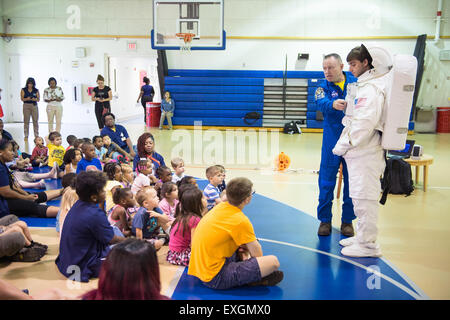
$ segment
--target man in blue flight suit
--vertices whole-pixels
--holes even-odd
[[[338,54],[333,53],[325,56],[323,60],[323,68],[326,80],[322,80],[315,92],[315,100],[319,110],[323,115],[323,137],[321,155],[321,161],[319,175],[319,204],[317,210],[318,218],[321,222],[318,231],[318,236],[327,236],[331,234],[332,209],[332,204],[337,175],[341,162],[343,167],[344,186],[341,225],[341,233],[346,236],[350,237],[354,235],[354,231],[352,221],[356,218],[353,208],[352,200],[349,196],[348,175],[346,163],[342,157],[334,155],[332,151],[341,134],[344,127],[341,122],[345,114],[344,110],[346,106],[345,98],[348,84],[358,80],[350,73],[344,73],[342,60]]]

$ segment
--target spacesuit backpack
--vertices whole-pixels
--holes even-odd
[[[385,79],[389,82],[385,87],[385,102],[382,121],[383,121],[382,147],[386,150],[404,150],[406,142],[415,87],[417,68],[417,60],[413,55],[398,54],[391,57],[388,51],[382,48],[377,47],[368,49],[370,54],[373,59],[372,66],[380,72],[390,73]]]

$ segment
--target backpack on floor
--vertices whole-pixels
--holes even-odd
[[[300,129],[299,131],[300,125],[297,126],[296,122],[292,121],[290,121],[284,125],[283,133],[288,134],[294,134],[301,133]]]
[[[385,204],[388,193],[395,194],[404,194],[408,197],[414,189],[412,177],[411,167],[409,163],[400,158],[394,157],[390,157],[386,162],[386,166],[381,183],[383,191],[383,195],[380,201],[381,204]]]

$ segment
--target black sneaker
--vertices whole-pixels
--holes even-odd
[[[264,277],[259,281],[247,284],[249,285],[247,286],[274,286],[281,282],[282,281],[284,277],[284,273],[282,271],[278,270],[277,270],[265,277]]]
[[[30,242],[32,243],[32,247],[35,247],[44,249],[46,251],[48,250],[48,246],[44,244],[39,243],[34,241]]]
[[[22,248],[19,252],[14,255],[10,257],[10,261],[15,262],[34,262],[39,261],[42,256],[42,251],[38,249],[34,248]]]

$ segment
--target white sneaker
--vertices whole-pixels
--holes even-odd
[[[339,243],[340,245],[345,247],[348,246],[352,245],[352,244],[356,243],[356,237],[354,236],[352,237],[346,238],[341,240]]]
[[[374,243],[369,243],[362,245],[358,243],[353,243],[353,244],[345,247],[341,250],[341,254],[346,256],[355,257],[381,257],[382,255],[379,245]]]

